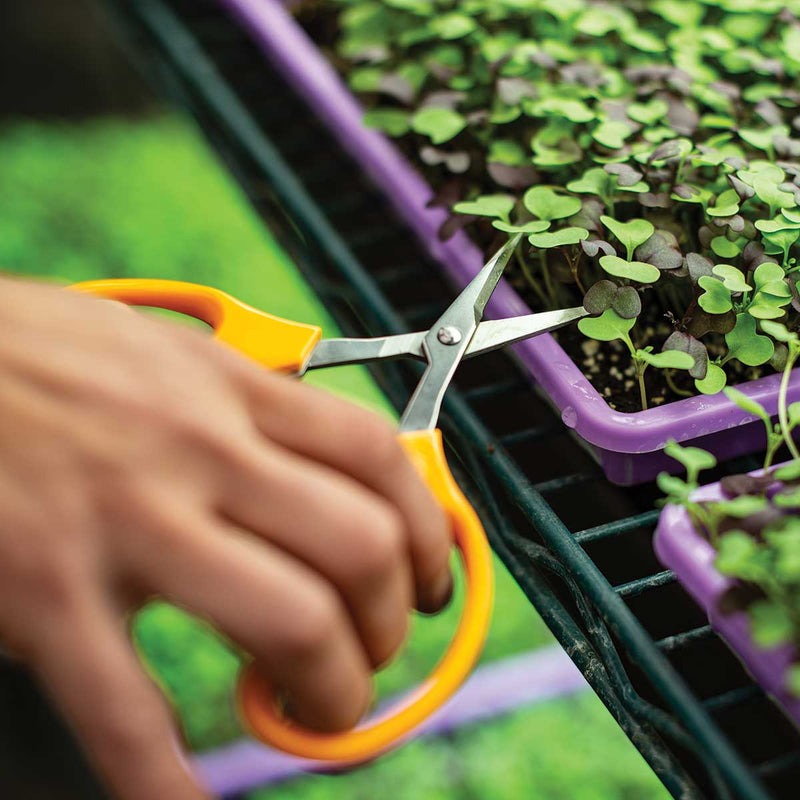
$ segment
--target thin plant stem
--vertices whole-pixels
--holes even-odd
[[[576,284],[582,295],[587,293],[585,288],[580,278],[579,269],[581,258],[570,258],[569,256],[565,255],[566,260]]]
[[[557,301],[547,261],[546,251],[540,249],[539,254],[539,259],[547,290],[548,295],[550,298],[550,303],[552,308],[557,307]]]
[[[645,382],[644,381],[644,375],[648,365],[637,359],[636,360],[636,370],[639,388],[642,407],[642,410],[648,410],[648,402]]]
[[[791,454],[794,459],[800,459],[800,454],[792,436],[789,425],[787,405],[788,384],[794,364],[800,352],[797,348],[797,346],[790,346],[790,352],[782,376],[779,392],[779,400],[778,407],[781,430],[784,440]]]
[[[664,374],[666,382],[671,391],[678,396],[687,397],[693,396],[693,393],[689,391],[680,389],[674,382],[673,377],[673,370],[665,370]]]
[[[515,252],[515,256],[524,276],[531,288],[540,300],[544,308],[548,309],[552,307],[540,286],[538,281],[532,273],[519,248]]]

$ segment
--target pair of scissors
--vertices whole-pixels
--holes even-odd
[[[461,619],[448,649],[429,677],[413,692],[380,716],[342,734],[325,734],[303,729],[281,716],[272,689],[252,664],[244,668],[238,683],[239,710],[254,736],[283,751],[307,758],[353,765],[373,758],[406,739],[413,729],[440,707],[465,681],[481,652],[489,626],[493,597],[493,573],[491,553],[480,519],[455,482],[446,461],[441,434],[436,426],[444,396],[460,361],[556,329],[588,315],[582,307],[492,321],[481,321],[486,305],[521,238],[516,235],[492,257],[428,331],[373,338],[322,338],[319,327],[287,321],[259,311],[214,288],[176,281],[128,279],[92,281],[72,286],[77,290],[132,305],[164,308],[202,320],[213,328],[215,338],[271,369],[300,376],[312,369],[406,357],[423,360],[428,364],[399,422],[399,440],[447,514],[463,566],[466,590]]]

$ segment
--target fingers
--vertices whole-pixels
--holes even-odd
[[[452,591],[449,557],[452,542],[446,517],[398,443],[393,428],[376,415],[325,392],[265,374],[258,374],[251,382],[252,412],[259,428],[266,437],[288,449],[347,474],[383,497],[401,513],[414,571],[417,608],[427,612],[437,611],[446,604]]]
[[[169,709],[163,697],[144,672],[126,634],[122,621],[115,619],[100,600],[70,616],[68,624],[54,625],[41,656],[36,662],[37,672],[83,744],[85,751],[118,800],[147,800],[158,797],[180,800],[202,800],[208,796],[198,785],[183,762]]]
[[[170,546],[143,553],[140,570],[155,591],[209,620],[253,654],[269,683],[289,698],[293,717],[303,725],[331,732],[352,727],[365,713],[372,695],[370,664],[338,592],[320,576],[288,554],[235,529],[223,530],[209,520],[184,518],[163,524],[171,526]]]
[[[383,665],[399,649],[406,637],[413,596],[412,579],[403,521],[395,509],[381,497],[334,470],[275,448],[266,449],[253,447],[246,464],[239,464],[238,478],[229,485],[221,510],[238,525],[262,536],[276,546],[290,553],[330,581],[342,596],[373,667]]]

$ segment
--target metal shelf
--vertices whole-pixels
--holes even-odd
[[[628,736],[676,798],[706,797],[786,800],[796,797],[800,766],[800,735],[752,682],[671,573],[659,566],[651,547],[658,493],[653,484],[626,490],[607,483],[588,455],[571,438],[510,355],[498,353],[464,364],[446,401],[442,425],[458,475],[484,520],[495,550]],[[213,0],[112,0],[124,33],[158,85],[192,112],[265,221],[279,237],[347,335],[376,335],[431,324],[454,293],[380,197],[306,108],[286,88],[255,47]],[[373,367],[373,374],[394,404],[401,408],[418,373],[418,366],[397,363]]]

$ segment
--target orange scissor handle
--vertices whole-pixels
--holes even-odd
[[[491,552],[480,520],[454,480],[446,461],[440,431],[431,430],[400,434],[400,442],[450,518],[455,542],[461,554],[466,581],[465,601],[460,623],[445,655],[422,685],[407,697],[378,717],[342,734],[322,734],[303,729],[291,723],[280,715],[270,686],[253,665],[247,666],[240,677],[239,690],[240,710],[252,733],[261,740],[286,752],[306,758],[352,764],[371,759],[404,740],[411,731],[446,702],[467,678],[483,647],[490,620],[494,592]]]
[[[290,373],[301,372],[313,349],[321,337],[321,329],[315,326],[298,323],[267,314],[237,300],[226,293],[211,287],[180,281],[145,279],[110,279],[79,283],[69,287],[75,290],[122,302],[129,305],[155,307],[182,313],[205,322],[213,328],[215,339],[231,346],[264,366],[277,371]]]

